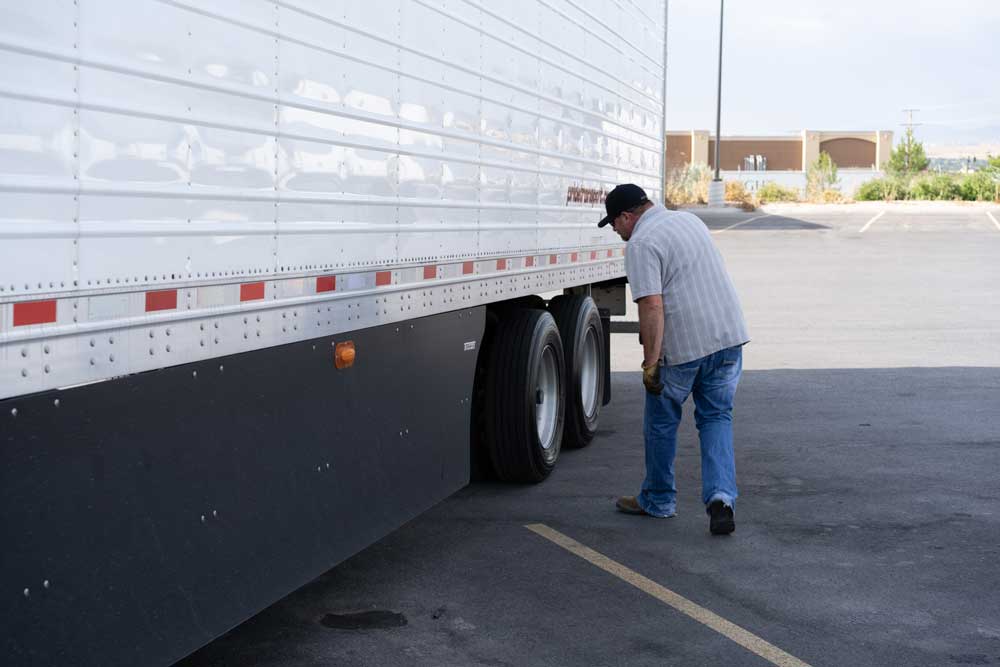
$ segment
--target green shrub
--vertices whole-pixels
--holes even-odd
[[[939,174],[918,176],[911,179],[904,177],[875,179],[863,183],[855,194],[855,199],[862,201],[919,200],[935,200],[1000,201],[1000,178],[996,177],[988,170],[965,174]]]
[[[882,201],[886,199],[886,179],[875,179],[864,182],[860,185],[855,193],[855,199],[861,201]]]
[[[936,174],[920,177],[914,180],[910,189],[910,198],[920,200],[957,200],[963,198],[962,186],[955,176],[947,174]]]
[[[855,194],[855,199],[861,201],[883,201],[902,200],[911,198],[911,194],[908,180],[901,178],[890,178],[871,179],[860,186]]]
[[[794,202],[799,200],[799,191],[794,188],[788,188],[774,182],[767,182],[760,187],[756,193],[756,197],[761,203],[774,202]]]
[[[993,177],[991,173],[983,171],[966,174],[961,183],[960,188],[961,198],[970,201],[993,201],[997,199],[998,189],[997,182]]]
[[[837,174],[837,167],[828,153],[823,151],[813,163],[807,168],[807,177],[806,196],[811,201],[825,201],[831,197],[827,192],[835,191],[839,180]]]

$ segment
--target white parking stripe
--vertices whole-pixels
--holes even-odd
[[[726,228],[719,230],[714,230],[710,233],[718,234],[732,229],[756,220],[757,220],[771,216],[773,214],[765,214],[748,219],[734,224]]]
[[[986,211],[987,216],[989,217],[998,230],[1000,230],[1000,221],[999,223],[996,217],[995,218],[991,211]]]
[[[861,229],[859,233],[863,233],[876,221],[886,213],[884,209],[876,215],[865,224]]]
[[[525,527],[588,562],[630,584],[675,609],[721,634],[773,664],[782,667],[809,667],[809,665],[742,628],[691,601],[555,530],[543,524],[530,524]]]

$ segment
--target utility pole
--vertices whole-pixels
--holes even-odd
[[[725,194],[724,185],[721,180],[720,173],[721,118],[721,93],[722,71],[723,39],[724,15],[724,0],[720,0],[719,50],[717,96],[717,115],[715,145],[714,149],[715,171],[715,176],[709,188],[709,206],[724,206]]]
[[[661,200],[665,206],[667,203],[667,190],[668,168],[666,161],[666,157],[667,137],[666,132],[667,110],[667,70],[668,48],[669,6],[669,0],[665,0],[664,5],[663,45],[663,66],[662,97],[661,134],[662,138],[661,163]]]

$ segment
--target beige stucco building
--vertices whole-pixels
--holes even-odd
[[[720,150],[720,169],[726,171],[805,171],[818,157],[821,152],[827,152],[839,169],[881,170],[890,157],[893,135],[892,131],[873,131],[847,132],[803,130],[798,135],[778,136],[722,136]],[[707,130],[667,132],[665,161],[668,169],[694,164],[707,164],[714,169],[715,140]]]

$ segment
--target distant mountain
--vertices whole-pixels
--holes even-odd
[[[945,144],[925,143],[925,150],[929,158],[947,160],[966,160],[974,157],[980,161],[984,160],[990,155],[996,156],[1000,155],[1000,140],[990,143],[949,143]]]

